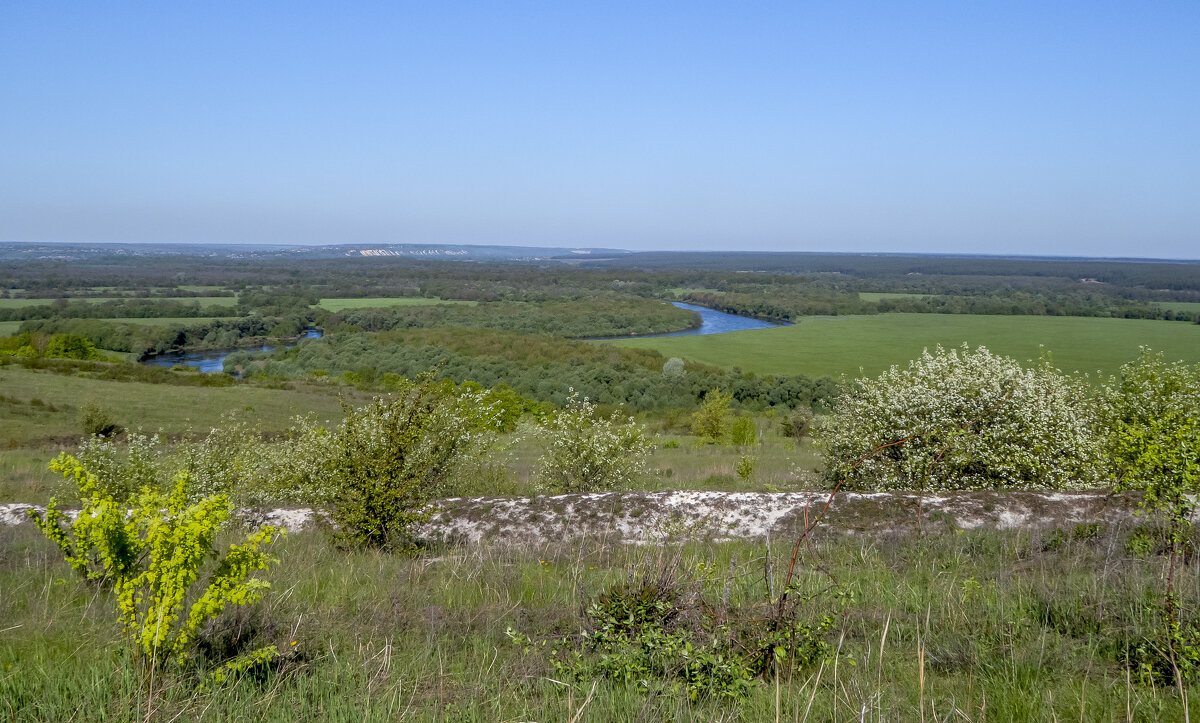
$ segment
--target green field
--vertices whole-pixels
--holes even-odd
[[[111,301],[136,301],[143,300],[164,301],[184,303],[194,303],[201,306],[214,305],[229,307],[236,305],[237,297],[150,297],[125,297],[94,297],[61,299],[66,301],[96,303]],[[16,299],[0,299],[0,309],[21,308],[51,304],[60,299],[14,298]]]
[[[97,321],[147,326],[197,325],[221,319],[238,318],[231,316],[226,317],[183,317],[111,318],[104,318],[95,320]]]
[[[331,312],[336,312],[348,309],[392,307],[397,306],[418,306],[444,304],[463,304],[474,305],[478,302],[458,300],[444,300],[437,298],[413,297],[382,297],[378,298],[322,298],[317,306]]]
[[[1072,317],[993,316],[921,314],[883,314],[874,316],[810,317],[795,326],[703,336],[663,337],[602,342],[657,350],[662,354],[725,367],[739,366],[744,370],[762,374],[850,375],[877,374],[893,364],[902,364],[919,355],[924,347],[961,345],[965,341],[1020,360],[1037,359],[1040,344],[1052,353],[1054,364],[1065,371],[1114,373],[1120,365],[1136,356],[1139,344],[1164,352],[1168,358],[1200,363],[1200,325],[1178,322]]]
[[[677,297],[693,293],[720,293],[720,291],[716,289],[697,287],[673,287],[667,290]]]
[[[341,418],[337,391],[272,389],[247,385],[222,387],[184,386],[98,379],[32,370],[16,365],[0,366],[0,382],[8,398],[22,405],[38,398],[45,405],[36,414],[0,413],[0,422],[6,438],[21,444],[44,437],[73,436],[79,433],[76,408],[92,400],[108,408],[123,426],[175,434],[191,430],[206,431],[219,423],[222,414],[232,411],[247,411],[268,430],[284,430],[293,416],[313,412],[324,418]]]
[[[1153,302],[1159,306],[1170,311],[1191,312],[1200,312],[1200,302],[1179,302],[1170,301],[1166,302]]]
[[[342,417],[337,392],[348,393],[353,402],[363,397],[352,390],[305,387],[289,390],[240,385],[225,387],[183,386],[99,379],[31,370],[14,364],[0,367],[0,497],[0,502],[46,499],[56,476],[46,471],[46,463],[65,447],[77,444],[80,435],[79,410],[86,403],[95,402],[111,412],[115,420],[124,427],[174,435],[191,432],[202,436],[221,423],[222,414],[241,412],[268,432],[286,429],[294,416],[312,413],[325,420]]]
[[[0,323],[0,336],[10,336],[17,333],[19,327],[22,322],[18,321],[4,321]]]
[[[864,301],[875,302],[885,299],[925,298],[934,295],[926,294],[903,293],[891,292],[859,292],[859,298]]]

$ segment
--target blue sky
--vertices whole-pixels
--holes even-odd
[[[0,241],[330,243],[486,243],[668,249],[1024,253],[1198,258],[1200,242],[1200,3],[1192,2],[724,3],[412,3],[30,2],[5,4],[0,28]]]

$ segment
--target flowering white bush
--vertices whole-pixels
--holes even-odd
[[[893,366],[877,378],[857,379],[836,402],[832,414],[820,425],[818,442],[825,456],[827,477],[858,488],[895,489],[942,489],[1049,487],[1058,489],[1090,486],[1102,476],[1103,461],[1096,403],[1089,389],[1059,373],[1046,362],[1027,370],[1012,359],[994,355],[982,346],[973,351],[965,344],[960,350],[927,350],[905,368]]]
[[[97,435],[86,438],[77,452],[78,459],[96,476],[101,491],[122,503],[132,500],[142,488],[160,489],[163,478],[172,472],[166,458],[167,450],[157,434],[149,436],[137,431],[128,433],[124,451],[110,438]]]
[[[539,461],[539,483],[546,489],[560,493],[608,490],[626,486],[644,469],[653,444],[647,435],[646,428],[631,417],[623,419],[617,410],[607,418],[598,416],[595,405],[585,397],[581,399],[572,388],[565,408],[553,415],[542,424],[539,432],[544,452]]]
[[[188,471],[190,480],[186,494],[191,501],[218,494],[228,495],[237,506],[263,504],[274,500],[275,477],[281,463],[278,445],[264,443],[260,429],[234,414],[222,415],[220,424],[210,430],[206,437],[198,441],[188,438],[179,445],[173,461],[173,469]]]

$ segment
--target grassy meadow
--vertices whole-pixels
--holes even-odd
[[[224,414],[239,413],[259,424],[265,432],[283,431],[295,415],[313,414],[322,419],[340,419],[339,390],[298,385],[286,390],[247,385],[221,387],[185,386],[89,378],[81,375],[63,375],[11,365],[0,366],[0,483],[0,502],[44,501],[48,496],[48,483],[57,477],[46,470],[47,462],[60,451],[75,448],[81,440],[79,409],[90,401],[102,405],[121,426],[174,437],[188,432],[203,435],[220,423]],[[351,401],[362,397],[352,389],[343,391]]]
[[[421,306],[443,304],[461,304],[474,305],[478,302],[459,300],[445,300],[437,298],[413,297],[382,297],[378,298],[322,298],[317,306],[331,312],[336,312],[348,309],[371,308],[380,308],[400,306]]]
[[[237,318],[232,316],[226,317],[138,317],[104,318],[96,319],[96,321],[146,326],[174,326],[179,325],[186,326],[203,324],[220,319]]]
[[[960,346],[964,341],[1021,360],[1037,360],[1042,346],[1052,354],[1055,365],[1064,371],[1111,374],[1136,356],[1141,344],[1163,352],[1167,358],[1200,362],[1200,325],[1179,322],[1073,317],[954,315],[932,314],[882,314],[871,316],[810,317],[793,326],[704,336],[663,337],[602,342],[656,350],[666,355],[729,368],[735,366],[760,374],[794,374],[846,376],[876,375],[893,364],[903,364],[919,355],[924,348]]]
[[[923,538],[876,540],[823,535],[813,548],[828,576],[802,556],[795,576],[796,620],[809,625],[830,614],[832,626],[820,636],[829,656],[787,664],[754,682],[743,701],[689,697],[646,670],[626,682],[602,678],[573,679],[551,667],[544,648],[515,645],[508,631],[574,646],[592,623],[582,611],[613,585],[644,580],[677,592],[699,620],[725,620],[736,627],[772,614],[772,592],[783,589],[790,553],[789,542],[675,543],[652,548],[614,544],[603,539],[551,540],[516,548],[436,548],[412,557],[336,549],[319,533],[292,534],[271,550],[280,562],[264,575],[273,585],[259,607],[225,614],[205,631],[201,650],[224,651],[274,644],[287,653],[278,664],[223,684],[197,689],[198,676],[170,671],[152,679],[129,658],[113,616],[113,595],[79,581],[49,542],[30,526],[0,530],[0,694],[8,721],[54,720],[411,721],[1034,721],[1182,721],[1183,707],[1176,687],[1129,673],[1128,657],[1158,621],[1149,596],[1161,588],[1161,561],[1125,555],[1120,529],[1056,543],[1052,531],[952,533],[934,526]],[[1189,606],[1197,600],[1200,566],[1194,557],[1181,572],[1181,596]],[[834,596],[830,575],[840,581],[842,593]]]
[[[865,301],[876,302],[885,299],[922,298],[924,298],[931,295],[925,294],[890,292],[859,292],[858,295],[861,300]]]
[[[0,309],[21,308],[51,304],[57,301],[96,303],[111,301],[163,301],[185,303],[193,303],[200,306],[217,306],[232,307],[236,305],[238,301],[236,297],[221,296],[217,297],[196,296],[192,297],[164,297],[110,296],[108,297],[74,297],[58,299],[34,298],[0,298]]]

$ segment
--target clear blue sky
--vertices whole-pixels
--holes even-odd
[[[346,243],[488,243],[666,249],[844,250],[1200,257],[1200,2],[824,2],[820,3],[404,2],[46,2],[6,2],[0,20],[0,241]]]

